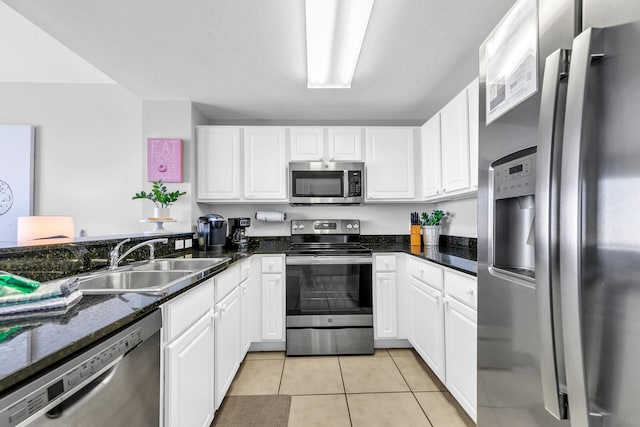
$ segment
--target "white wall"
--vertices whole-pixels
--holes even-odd
[[[143,135],[142,144],[143,160],[140,170],[140,176],[144,189],[151,189],[152,185],[147,181],[146,158],[146,140],[151,137],[166,138],[179,138],[183,140],[183,183],[167,183],[168,191],[187,191],[186,195],[181,197],[176,203],[170,206],[171,216],[178,221],[164,224],[164,228],[168,231],[186,232],[192,229],[191,224],[196,222],[192,217],[192,201],[194,197],[192,190],[192,183],[195,179],[194,157],[195,153],[192,117],[192,104],[188,101],[143,101],[142,131]],[[142,218],[152,216],[154,204],[146,200],[140,200],[142,212]],[[145,224],[148,229],[150,224]]]
[[[467,237],[477,237],[477,197],[472,198],[449,201],[438,203],[437,208],[449,213],[449,219],[441,226],[441,233],[447,235]]]
[[[140,148],[141,132],[141,101],[115,84],[0,83],[0,123],[32,124],[36,126],[35,201],[35,215],[70,215],[75,218],[77,235],[82,228],[90,237],[141,231],[138,201],[132,201],[131,196],[140,189],[140,170],[143,162]]]

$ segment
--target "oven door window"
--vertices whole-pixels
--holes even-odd
[[[287,265],[286,293],[287,315],[324,314],[372,314],[372,264],[349,265],[335,264],[327,265]]]
[[[293,197],[344,197],[344,171],[292,171],[292,185]]]

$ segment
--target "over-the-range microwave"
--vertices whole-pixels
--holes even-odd
[[[290,184],[289,199],[290,205],[316,205],[320,204],[353,205],[363,203],[364,179],[364,162],[339,162],[305,161],[303,162],[289,162],[289,169]]]

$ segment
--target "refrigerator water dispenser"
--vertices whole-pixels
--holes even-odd
[[[490,253],[490,265],[493,270],[530,281],[535,278],[535,241],[534,237],[535,207],[535,170],[536,148],[534,147],[511,154],[493,162],[490,171],[490,191],[492,195],[492,213],[489,226],[492,230],[492,247]]]

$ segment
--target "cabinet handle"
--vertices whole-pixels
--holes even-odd
[[[442,193],[446,192],[446,188],[443,187],[442,189]]]
[[[440,304],[440,295],[436,295],[435,300],[436,298],[436,305],[439,306]]]
[[[219,313],[216,311],[214,311],[212,315],[213,319],[219,319]]]
[[[219,310],[221,312],[219,313],[224,313],[227,309],[228,308],[224,305],[222,305]]]
[[[472,287],[468,287],[467,289],[466,287],[465,293],[468,295],[473,295],[474,293],[474,289]]]
[[[445,309],[448,309],[449,307],[449,300],[446,298],[444,298],[443,303]]]
[[[424,270],[420,269],[419,272],[421,278],[423,278],[424,274]]]

